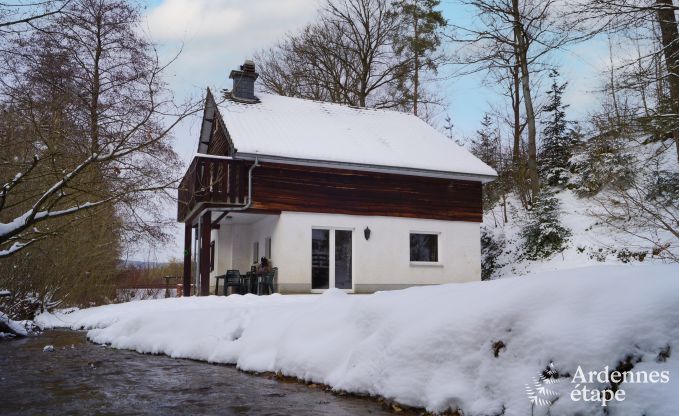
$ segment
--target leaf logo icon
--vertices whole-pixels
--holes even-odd
[[[525,384],[525,388],[527,396],[531,404],[539,406],[549,406],[560,396],[557,392],[545,386],[545,384],[554,384],[558,382],[558,379],[551,378],[547,378],[543,375],[539,377],[532,377],[532,384]]]

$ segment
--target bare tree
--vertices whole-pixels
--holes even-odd
[[[458,32],[452,39],[464,44],[467,52],[462,54],[462,61],[475,70],[505,70],[514,80],[514,88],[511,93],[515,109],[518,101],[518,89],[519,83],[527,131],[527,168],[531,191],[533,198],[538,194],[540,187],[537,162],[537,137],[535,95],[532,89],[532,77],[545,67],[547,56],[553,51],[563,47],[579,38],[576,34],[575,26],[561,20],[557,0],[461,0],[462,3],[476,10],[476,24],[456,28]],[[515,110],[515,138],[514,155],[518,157],[519,129],[518,112]]]
[[[404,61],[396,57],[393,46],[393,40],[399,30],[399,18],[392,12],[389,0],[329,0],[320,11],[318,21],[305,27],[300,33],[289,35],[276,46],[257,55],[260,66],[260,74],[265,90],[273,93],[335,102],[362,107],[395,107],[403,101],[398,97],[394,97],[389,88],[403,75],[406,68]]]
[[[10,133],[25,140],[21,153],[4,153],[0,157],[1,188],[0,195],[0,257],[12,255],[40,240],[53,236],[52,221],[58,218],[78,219],[84,211],[107,205],[115,205],[117,211],[135,230],[161,237],[159,210],[155,206],[179,178],[179,161],[169,142],[171,131],[180,121],[199,108],[192,102],[177,108],[164,87],[162,76],[165,66],[159,62],[152,45],[139,36],[137,29],[138,12],[124,1],[73,0],[57,15],[50,17],[49,22],[38,30],[19,34],[14,40],[14,54],[4,54],[7,59],[1,79],[6,106],[15,114],[14,123],[0,126],[4,144],[8,146]]]
[[[603,223],[614,229],[621,235],[634,238],[632,243],[624,239],[620,243],[627,248],[635,247],[642,255],[651,254],[653,257],[679,263],[679,190],[679,173],[665,170],[667,163],[666,145],[659,144],[651,150],[636,142],[633,146],[637,157],[631,164],[635,174],[628,181],[612,183],[609,189],[596,197],[600,209],[595,215]]]
[[[659,107],[657,113],[654,117],[656,125],[664,126],[665,132],[674,140],[677,151],[677,158],[679,162],[679,32],[675,14],[679,7],[673,0],[581,0],[573,13],[580,19],[590,24],[590,32],[595,33],[607,32],[627,37],[631,31],[636,37],[644,36],[654,44],[655,28],[659,32],[657,38],[657,47],[644,54],[640,53],[636,61],[625,63],[626,67],[633,66],[644,67],[644,61],[659,57],[664,58],[664,67],[657,71],[655,81],[660,89],[666,83],[668,88],[665,108]]]
[[[0,2],[0,33],[11,31],[21,30],[21,26],[31,26],[38,21],[58,14],[62,12],[71,0],[53,0],[51,1],[43,1],[7,3]]]

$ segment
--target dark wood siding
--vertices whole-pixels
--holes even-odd
[[[212,126],[212,130],[210,136],[211,138],[208,147],[207,153],[213,155],[222,156],[226,156],[230,154],[230,142],[227,131],[219,118],[218,114],[216,114]]]
[[[253,200],[251,209],[265,211],[288,211],[387,216],[482,222],[482,191],[480,182],[410,176],[350,170],[344,170],[281,164],[263,163],[253,171]]]

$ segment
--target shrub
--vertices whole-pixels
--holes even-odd
[[[523,249],[523,255],[530,260],[535,260],[546,259],[557,253],[561,252],[567,247],[571,232],[560,223],[560,213],[559,202],[552,190],[548,188],[543,188],[535,203],[533,210],[529,213],[529,220],[521,232],[521,235],[524,240]]]

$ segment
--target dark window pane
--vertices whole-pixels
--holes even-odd
[[[312,289],[329,289],[329,230],[322,230],[314,229],[312,232]]]
[[[410,234],[410,261],[438,262],[438,235],[434,234]]]
[[[341,289],[352,289],[352,231],[340,230],[335,230],[335,287]]]
[[[214,271],[215,257],[215,241],[212,241],[210,244],[210,271]]]

